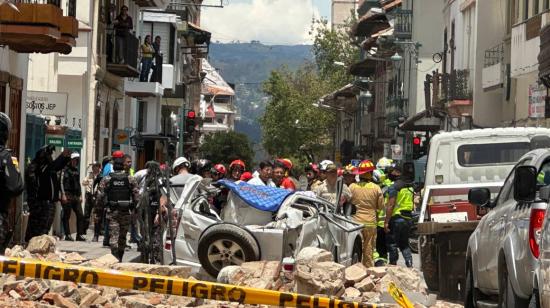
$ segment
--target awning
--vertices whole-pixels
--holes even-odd
[[[349,84],[331,93],[324,96],[317,102],[321,105],[326,105],[335,108],[340,109],[355,110],[357,107],[357,95],[359,95],[359,88],[353,84]]]
[[[445,113],[443,111],[435,109],[429,110],[424,110],[420,112],[409,118],[399,126],[401,130],[408,131],[425,131],[436,132],[440,130],[442,125],[442,121],[445,117]]]
[[[214,112],[217,114],[232,114],[236,113],[235,111],[230,109],[228,104],[220,103],[215,103],[213,104],[214,108]]]
[[[202,71],[206,73],[206,76],[204,80],[202,85],[201,94],[207,95],[211,95],[215,96],[219,95],[234,96],[235,92],[234,91],[218,72],[207,60],[203,58],[202,61]]]
[[[385,0],[387,1],[383,1],[382,6],[383,8],[386,12],[391,10],[397,7],[398,6],[402,5],[402,0]]]
[[[201,28],[201,27],[191,22],[187,22],[189,29],[191,29],[198,32],[201,32],[210,34],[210,32]]]
[[[391,25],[384,11],[379,8],[371,8],[365,15],[361,17],[357,23],[353,26],[352,31],[352,35],[357,36],[361,36],[368,37],[375,33],[388,28],[392,26]]]
[[[350,74],[361,77],[368,77],[374,75],[376,71],[376,60],[370,59],[366,59],[356,63],[352,64],[349,69]]]

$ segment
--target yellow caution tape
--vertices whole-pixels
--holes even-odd
[[[389,285],[388,289],[389,293],[393,298],[401,307],[406,308],[414,308],[414,306],[407,297],[395,284],[395,283],[391,282]]]
[[[223,301],[237,302],[243,304],[278,306],[282,307],[317,308],[368,308],[383,307],[383,305],[367,304],[343,301],[338,299],[282,292],[201,281],[147,274],[135,272],[113,270],[71,265],[58,262],[49,262],[32,259],[24,259],[0,256],[1,273],[27,277],[54,280],[68,281],[76,283],[83,283],[166,294]]]

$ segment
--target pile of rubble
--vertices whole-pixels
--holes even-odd
[[[436,300],[436,296],[428,294],[427,287],[419,270],[395,266],[367,268],[360,263],[347,267],[334,262],[332,253],[318,248],[305,248],[298,255],[296,259],[296,269],[292,272],[285,272],[279,261],[263,261],[246,263],[240,266],[232,266],[224,268],[218,277],[219,282],[243,286],[247,286],[287,292],[296,292],[301,294],[327,296],[355,302],[382,304],[396,304],[388,292],[388,287],[392,282],[407,295],[411,302],[415,303],[415,307],[463,307],[459,305]]]
[[[306,248],[298,255],[295,272],[285,272],[279,262],[264,261],[245,263],[240,266],[225,267],[218,278],[221,282],[244,286],[313,295],[320,295],[367,303],[395,303],[386,291],[389,283],[393,282],[410,296],[416,307],[430,306],[437,307],[460,307],[441,302],[436,302],[434,297],[427,296],[426,287],[420,274],[415,270],[397,267],[366,268],[359,264],[347,268],[331,261],[332,257],[330,252],[313,248]],[[234,303],[221,302],[108,287],[50,280],[16,277],[12,275],[0,275],[0,307],[62,307],[66,308],[87,307],[129,307],[137,308],[160,307],[230,307],[234,308],[248,306]],[[26,249],[20,246],[5,250],[5,256],[32,258],[48,261],[56,261],[100,268],[132,271],[191,279],[189,267],[140,264],[136,263],[119,263],[117,259],[110,254],[94,260],[88,260],[76,253],[56,252],[56,239],[50,236],[41,236],[31,239]]]

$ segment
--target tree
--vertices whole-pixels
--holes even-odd
[[[227,165],[232,161],[236,159],[242,159],[248,166],[252,165],[254,153],[251,142],[245,134],[229,131],[231,132],[217,132],[212,134],[206,135],[204,141],[199,149],[201,156],[212,161],[214,163],[222,163]]]
[[[329,111],[315,106],[321,97],[338,89],[351,82],[353,78],[347,71],[346,67],[357,61],[359,57],[359,49],[344,29],[331,29],[326,20],[317,20],[313,23],[311,32],[314,42],[312,50],[315,58],[315,63],[307,63],[293,71],[285,67],[273,71],[263,86],[263,91],[270,97],[265,112],[260,121],[262,128],[262,137],[264,148],[272,155],[281,157],[303,157],[307,154],[312,154],[317,157],[333,147],[332,143],[335,126],[335,115],[333,111]],[[334,63],[342,62],[344,67]]]
[[[264,92],[271,97],[264,114],[260,120],[262,131],[264,148],[272,155],[280,157],[295,157],[304,156],[306,152],[321,152],[331,144],[331,133],[334,126],[334,117],[332,113],[314,106],[322,93],[326,93],[329,86],[318,74],[314,65],[310,64],[304,66],[293,72],[286,68],[273,71],[268,79],[264,84]]]

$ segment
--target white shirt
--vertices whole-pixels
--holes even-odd
[[[267,181],[267,185],[258,175],[258,177],[254,177],[250,180],[248,182],[249,184],[256,185],[274,187],[276,187],[275,183],[270,179]]]

